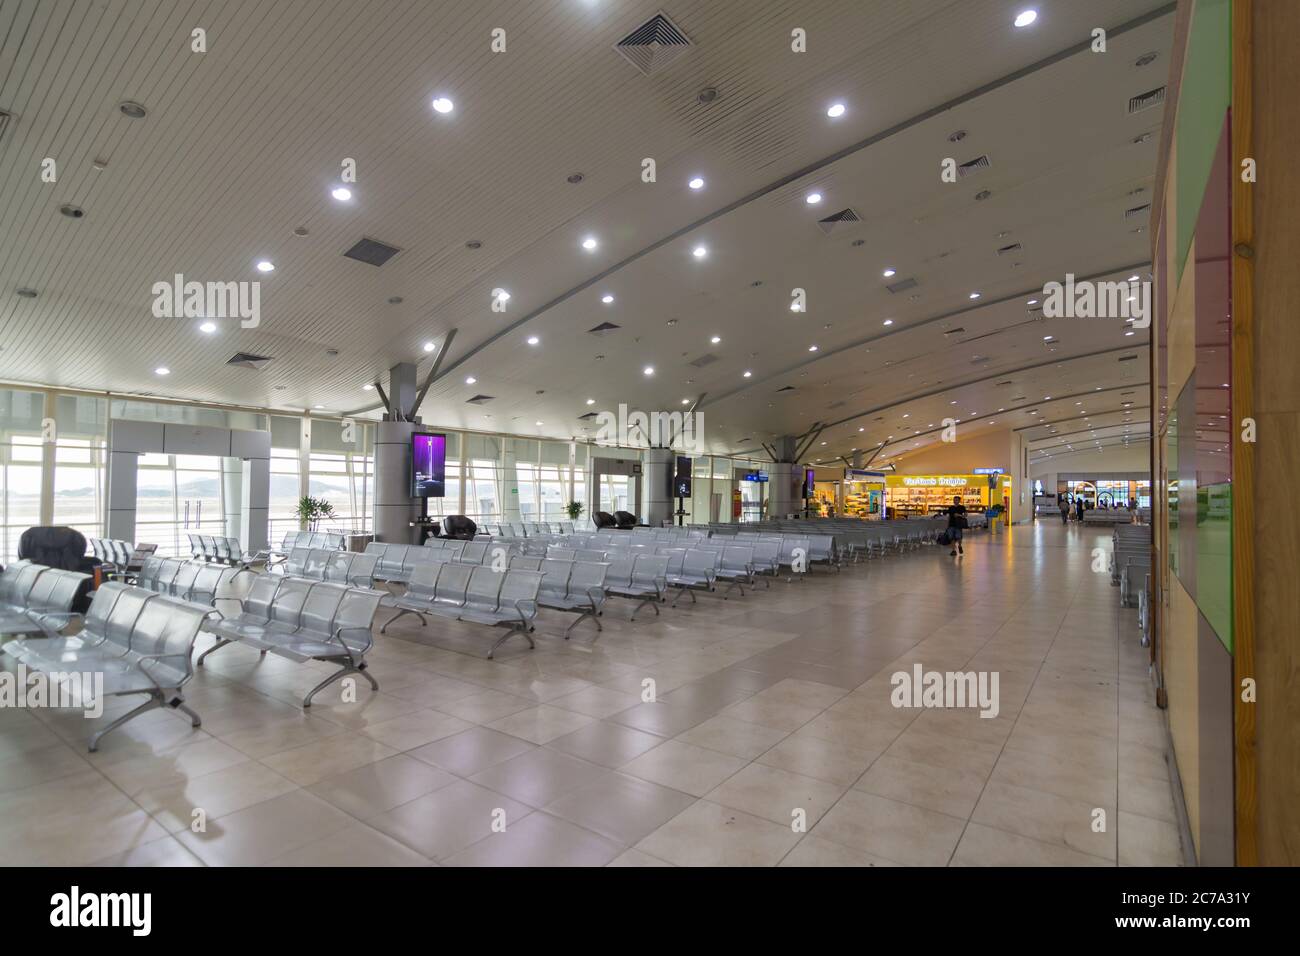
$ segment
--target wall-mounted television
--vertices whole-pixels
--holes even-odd
[[[433,433],[414,433],[411,437],[411,495],[418,498],[445,497],[446,435]]]
[[[805,469],[805,478],[803,490],[803,497],[806,499],[812,499],[815,495],[815,469]]]

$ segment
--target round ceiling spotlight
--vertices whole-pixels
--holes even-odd
[[[590,236],[583,239],[581,244],[584,249],[588,251],[594,251],[598,246],[598,242],[596,238]]]
[[[707,256],[708,252],[707,248],[702,245],[694,248],[692,251],[693,256],[698,259],[701,259]]]
[[[155,374],[161,376],[165,376],[170,374],[170,368],[163,366],[161,366],[154,369]]]
[[[331,189],[331,196],[336,200],[342,202],[350,201],[352,197],[352,191],[343,186],[339,186]]]
[[[813,205],[820,203],[822,200],[822,194],[818,192],[814,192],[806,195],[806,203]]]
[[[697,101],[702,104],[708,104],[714,101],[718,96],[718,90],[713,87],[705,87],[697,94]]]
[[[962,141],[967,136],[967,132],[963,129],[959,129],[949,134],[947,138],[949,142],[954,143]]]
[[[433,100],[431,105],[434,110],[441,114],[448,114],[454,110],[454,103],[449,97],[441,96]]]
[[[268,273],[274,271],[275,267],[273,263],[268,260],[260,260],[254,265],[259,272]]]
[[[1036,10],[1028,9],[1019,13],[1014,20],[1014,26],[1018,28],[1023,28],[1028,26],[1035,22],[1038,15]]]
[[[423,344],[423,350],[427,353],[433,352],[436,346],[434,342],[430,341]]]
[[[64,216],[75,219],[84,218],[85,212],[81,207],[71,204],[64,204],[60,206],[60,213]]]
[[[838,102],[831,105],[827,110],[827,116],[831,118],[838,118],[844,115],[846,111],[846,106],[842,103]]]
[[[131,101],[124,101],[119,104],[119,109],[122,114],[132,119],[139,119],[143,118],[147,115],[147,111],[145,107],[137,102]]]
[[[477,250],[481,248],[483,244],[480,240],[470,240],[465,243],[465,248],[472,250]]]
[[[585,179],[584,173],[579,172],[571,173],[567,178],[567,183],[576,185],[582,183]]]
[[[611,294],[606,294],[601,298],[602,303],[608,305],[614,303],[614,296]]]
[[[205,321],[199,325],[200,331],[206,334],[211,334],[215,332],[218,326],[212,321]]]
[[[703,188],[705,184],[704,178],[699,177],[693,177],[688,183],[689,188],[693,190],[698,190]]]
[[[534,346],[538,345],[540,342],[540,337],[533,335],[535,336],[529,336],[526,340],[527,344]]]

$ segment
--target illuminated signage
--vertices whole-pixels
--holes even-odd
[[[997,475],[1003,472],[1003,468],[976,468],[972,470],[972,474],[989,475]]]
[[[937,486],[954,487],[964,487],[967,483],[965,476],[906,476],[902,478],[904,485],[911,487]]]
[[[752,482],[766,482],[769,480],[769,476],[761,472],[749,472],[744,474],[742,480]]]

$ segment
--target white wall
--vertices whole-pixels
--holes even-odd
[[[1064,473],[1083,473],[1140,472],[1149,476],[1150,464],[1150,441],[1132,442],[1128,447],[1118,446],[1080,451],[1067,454],[1055,454],[1030,466],[1030,478],[1043,480],[1045,493],[1055,494],[1056,475]]]

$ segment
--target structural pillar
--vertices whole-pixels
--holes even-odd
[[[418,500],[410,496],[410,438],[419,426],[415,422],[397,421],[378,422],[375,450],[374,501],[374,527],[376,540],[381,542],[409,544],[414,542],[414,531],[409,523],[418,515]]]
[[[646,450],[643,460],[641,518],[644,523],[652,527],[659,527],[664,520],[671,520],[675,503],[670,494],[674,465],[674,454],[670,448],[652,447]]]
[[[109,538],[135,543],[138,452],[110,450],[108,454],[108,521],[107,534]]]
[[[770,468],[770,479],[768,483],[768,516],[772,518],[782,518],[787,515],[801,511],[801,499],[796,495],[795,490],[801,476],[793,464],[786,462],[774,462]]]
[[[270,480],[269,457],[255,457],[241,460],[240,491],[239,532],[237,537],[248,553],[255,553],[269,547],[269,488]]]
[[[223,457],[221,461],[220,489],[224,519],[223,535],[236,538],[244,545],[247,545],[242,526],[243,502],[243,484],[244,464],[239,458]]]

